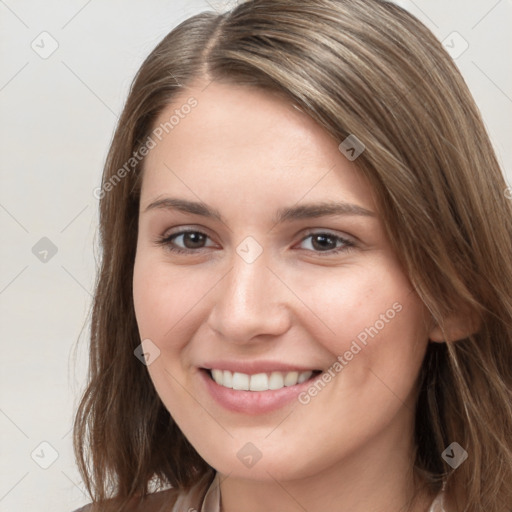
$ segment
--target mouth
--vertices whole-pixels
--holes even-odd
[[[216,384],[222,387],[238,391],[250,391],[254,392],[277,391],[284,388],[291,387],[304,383],[317,377],[323,371],[319,370],[309,370],[275,371],[250,374],[212,368],[213,369],[203,369]]]

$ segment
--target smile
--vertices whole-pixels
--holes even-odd
[[[220,386],[234,390],[259,392],[272,390],[276,390],[301,384],[321,372],[317,370],[299,371],[290,371],[284,372],[276,371],[265,373],[248,374],[239,372],[233,372],[228,370],[212,369],[209,372],[212,379]]]
[[[216,404],[229,411],[253,416],[272,412],[294,403],[300,393],[307,389],[323,371],[306,366],[289,364],[276,361],[232,361],[211,361],[199,367],[198,375],[207,396],[211,397]]]

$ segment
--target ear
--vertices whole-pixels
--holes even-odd
[[[481,321],[476,314],[467,313],[465,314],[451,316],[444,321],[444,332],[438,324],[433,321],[433,325],[429,333],[429,337],[430,341],[439,343],[448,342],[455,342],[478,332],[481,327]]]

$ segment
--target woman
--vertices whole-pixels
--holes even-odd
[[[464,81],[439,42],[418,20],[397,6],[380,0],[251,0],[224,15],[200,14],[175,28],[148,57],[137,74],[107,157],[100,197],[102,261],[93,308],[89,383],[76,417],[75,442],[79,465],[94,502],[84,510],[249,511],[348,510],[477,512],[510,510],[512,499],[511,395],[512,373],[512,205],[506,194],[506,185],[480,117]]]

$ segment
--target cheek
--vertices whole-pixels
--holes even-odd
[[[293,281],[293,289],[311,312],[301,316],[301,322],[307,322],[309,330],[315,333],[316,342],[323,344],[332,354],[339,354],[350,348],[351,341],[358,340],[363,345],[381,333],[401,332],[401,336],[396,336],[396,342],[407,339],[407,332],[414,332],[423,317],[424,308],[416,294],[412,292],[412,285],[393,259],[383,256],[370,264],[362,265],[348,265],[342,268],[321,268],[309,273],[300,273],[288,276],[289,282]]]
[[[197,313],[197,305],[200,298],[206,295],[211,285],[207,275],[200,278],[184,268],[172,269],[163,262],[148,258],[143,255],[137,257],[135,262],[133,284],[134,308],[141,338],[148,338],[154,341],[161,350],[169,350],[178,349],[181,340],[186,341],[183,336],[185,328],[195,324],[189,319]]]
[[[206,411],[186,390],[194,388],[193,375],[188,372],[188,344],[197,329],[204,325],[213,304],[208,296],[224,273],[212,267],[173,268],[161,261],[145,259],[143,254],[136,262],[134,272],[134,303],[141,337],[153,339],[164,355],[148,368],[155,387],[174,419],[196,448],[209,463],[226,473],[231,472],[239,448],[247,441],[254,442],[268,457],[268,466],[261,466],[261,479],[266,477],[265,469],[277,477],[309,475],[336,462],[344,456],[363,446],[379,431],[391,423],[413,390],[426,345],[426,337],[423,329],[424,307],[401,270],[388,259],[376,259],[370,264],[333,268],[308,266],[306,270],[281,267],[280,275],[295,294],[283,293],[282,300],[286,301],[293,317],[293,328],[314,345],[332,355],[335,377],[326,384],[306,393],[293,410],[293,421],[276,421],[270,429],[274,433],[269,437],[268,425],[259,426],[253,422],[241,427],[229,426],[236,434],[236,441],[226,435],[220,424],[229,424],[229,417],[214,422]],[[323,436],[312,436],[311,432],[321,432]],[[219,442],[211,443],[210,438],[216,438]],[[279,454],[275,459],[269,454]]]
[[[141,338],[148,338],[152,340],[158,340],[166,327],[170,328],[166,319],[165,310],[174,311],[176,304],[169,304],[168,300],[174,300],[167,292],[168,288],[165,284],[163,273],[158,279],[158,267],[145,263],[144,258],[137,257],[134,268],[133,287],[134,308]]]
[[[184,404],[188,403],[186,410],[191,411],[190,397],[185,390],[193,388],[195,376],[192,353],[195,345],[190,341],[197,337],[197,330],[203,328],[211,305],[209,297],[224,272],[207,267],[170,265],[164,256],[141,252],[136,259],[134,268],[133,289],[135,315],[141,340],[149,339],[158,349],[160,357],[148,366],[149,374],[158,393],[169,411],[173,411],[173,416],[179,425]]]
[[[190,410],[190,404],[184,409],[188,396],[184,390],[187,386],[188,375],[182,361],[187,352],[187,342],[193,334],[191,330],[195,322],[190,322],[196,310],[194,306],[198,299],[197,295],[206,293],[201,287],[207,284],[198,280],[191,286],[190,277],[184,269],[173,270],[160,258],[156,258],[142,251],[137,254],[134,267],[133,286],[134,309],[141,340],[148,339],[158,347],[159,355],[147,368],[151,379],[160,397],[169,411],[177,411]]]
[[[401,404],[395,401],[395,395],[403,399],[412,398],[415,384],[427,345],[426,309],[402,271],[393,260],[384,258],[364,267],[348,267],[328,278],[317,275],[315,279],[304,278],[296,280],[297,288],[316,314],[303,316],[303,326],[314,335],[314,340],[331,354],[332,390],[338,396],[357,396],[353,412],[354,416],[362,404],[372,407],[390,402],[392,407]],[[316,397],[316,391],[312,390],[312,396],[304,396],[304,403]]]

